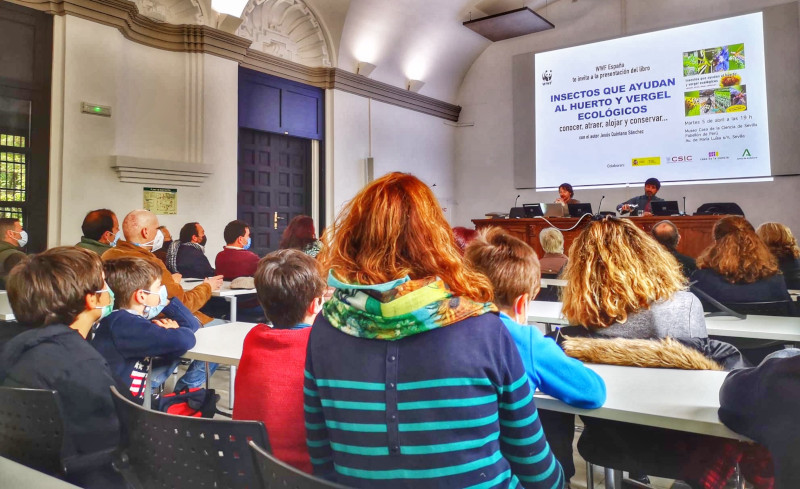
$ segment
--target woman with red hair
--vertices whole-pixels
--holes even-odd
[[[564,476],[545,439],[523,365],[515,345],[492,303],[492,287],[486,277],[464,266],[453,235],[432,192],[423,182],[409,174],[391,173],[371,183],[349,202],[324,240],[318,263],[335,292],[313,325],[308,344],[304,387],[307,442],[315,473],[352,487],[493,487],[562,488]]]
[[[279,245],[279,249],[298,249],[311,256],[316,257],[320,250],[321,243],[317,238],[314,226],[313,220],[310,216],[300,215],[293,218],[283,233]]]
[[[722,303],[765,302],[790,300],[785,281],[779,270],[776,259],[748,221],[739,216],[729,216],[719,220],[714,227],[714,243],[697,258],[697,270],[691,275],[691,280],[696,281],[695,286]]]

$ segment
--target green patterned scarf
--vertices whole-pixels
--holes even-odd
[[[419,280],[411,280],[407,277],[383,284],[365,286],[348,284],[340,281],[330,272],[328,279],[328,285],[335,288],[334,296],[324,304],[322,314],[334,327],[349,335],[368,339],[395,340],[455,323],[467,318],[498,311],[493,303],[479,303],[463,297],[455,297],[448,287],[441,279],[433,277]]]

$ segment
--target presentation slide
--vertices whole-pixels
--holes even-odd
[[[639,184],[651,176],[666,182],[738,179],[770,176],[769,146],[762,13],[758,13],[536,54],[535,59],[536,188],[541,189],[554,188],[564,181],[578,186]]]

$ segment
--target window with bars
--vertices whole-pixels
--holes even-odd
[[[27,199],[26,188],[26,172],[29,153],[28,138],[21,135],[0,133],[0,217],[13,217],[24,221],[24,205]]]

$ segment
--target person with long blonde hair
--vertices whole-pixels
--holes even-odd
[[[563,471],[550,450],[541,427],[523,363],[513,341],[497,314],[489,279],[465,266],[440,206],[429,187],[413,175],[392,172],[372,182],[349,202],[325,236],[318,264],[335,291],[312,326],[307,350],[304,395],[307,442],[315,473],[351,487],[463,487],[489,484],[493,487],[562,488]]]
[[[800,289],[800,247],[798,247],[797,241],[788,227],[782,224],[775,222],[768,222],[761,225],[756,229],[756,233],[766,245],[778,261],[778,266],[783,274],[788,288],[793,289]]]
[[[767,302],[790,300],[785,280],[778,267],[776,258],[764,242],[759,238],[751,224],[741,216],[728,216],[721,219],[715,224],[713,232],[714,242],[700,254],[697,260],[698,270],[692,274],[691,279],[696,282],[695,286],[723,303]]]
[[[591,222],[572,243],[568,262],[562,276],[568,281],[562,295],[564,315],[571,323],[584,326],[596,333],[608,336],[636,338],[690,337],[707,337],[702,307],[697,297],[686,291],[686,281],[675,258],[643,231],[626,219],[608,218]]]

